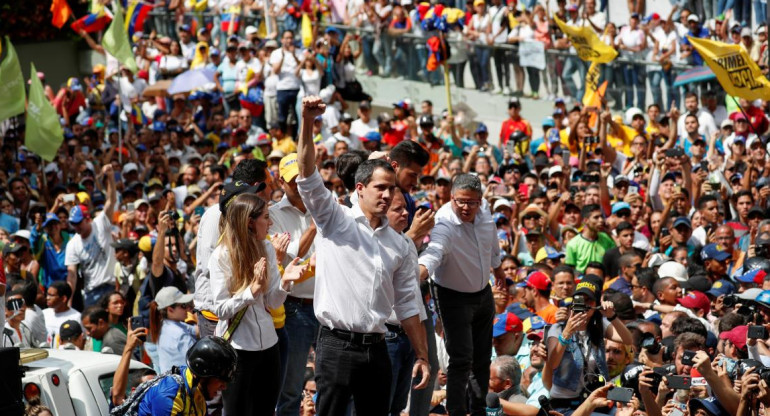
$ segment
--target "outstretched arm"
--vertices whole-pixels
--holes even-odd
[[[317,96],[309,96],[302,99],[302,108],[300,132],[300,136],[298,141],[297,158],[300,176],[304,178],[311,176],[315,169],[315,148],[312,137],[312,128],[315,117],[323,114],[327,105]]]

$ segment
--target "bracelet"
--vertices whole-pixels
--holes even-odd
[[[572,344],[571,336],[569,339],[565,340],[562,336],[562,334],[559,334],[558,339],[559,343],[564,346],[568,346],[571,342]]]
[[[655,311],[654,307],[655,305],[654,303],[650,303],[650,307],[649,305],[648,310],[653,311]]]
[[[428,360],[422,357],[419,357],[414,360],[416,361],[420,361],[420,360],[425,362],[428,363]]]
[[[612,321],[616,319],[617,318],[617,314],[613,314],[611,317],[607,317],[607,320],[611,322]]]

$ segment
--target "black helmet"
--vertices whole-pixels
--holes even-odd
[[[763,257],[755,256],[746,260],[744,264],[744,271],[748,272],[759,269],[763,270],[767,273],[770,273],[770,260]]]
[[[229,383],[233,378],[235,373],[237,360],[237,354],[234,348],[226,341],[222,337],[208,336],[200,340],[189,349],[186,356],[186,360],[188,367],[194,375],[201,378],[210,377],[215,377]]]
[[[434,121],[432,116],[428,115],[423,115],[419,117],[418,121],[418,125],[422,126],[426,125],[430,125],[432,126],[434,125]]]
[[[516,130],[509,135],[509,140],[514,142],[517,143],[519,142],[527,139],[527,137],[526,133],[525,133],[520,130]]]

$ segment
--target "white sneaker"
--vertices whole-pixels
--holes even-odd
[[[504,90],[502,88],[498,88],[494,90],[494,94],[497,95],[499,95],[504,94]]]
[[[511,95],[511,91],[509,87],[504,87],[502,91],[502,94],[507,96]]]

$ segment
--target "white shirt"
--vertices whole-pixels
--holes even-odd
[[[47,333],[46,329],[45,318],[40,307],[36,305],[27,306],[25,313],[25,318],[22,322],[30,329],[33,340],[37,344],[32,347],[38,347],[40,343],[46,342],[47,338]]]
[[[358,204],[349,208],[338,203],[329,190],[325,188],[320,174],[316,170],[310,177],[297,179],[298,189],[318,228],[315,244],[317,254],[314,302],[315,314],[320,324],[328,327],[362,333],[386,333],[385,322],[394,308],[397,318],[401,321],[419,314],[414,301],[414,264],[408,264],[409,248],[404,238],[389,226],[386,217],[377,229],[373,229]]]
[[[242,83],[246,81],[246,78],[248,73],[248,69],[252,69],[255,74],[260,74],[262,71],[262,63],[255,57],[251,57],[251,59],[247,62],[242,59],[238,60],[235,67],[236,73],[236,78],[238,83]]]
[[[507,29],[508,21],[506,11],[507,7],[505,5],[495,6],[493,5],[489,7],[489,13],[492,17],[491,24],[491,35],[493,38],[494,43],[507,43],[507,34],[505,29],[501,30],[504,26]]]
[[[702,108],[699,108],[696,114],[699,122],[699,126],[698,133],[704,135],[707,141],[711,138],[715,132],[719,131],[713,116]],[[681,135],[686,135],[685,122],[687,111],[685,111],[679,119],[677,125],[677,130]]]
[[[54,309],[50,308],[42,309],[42,313],[45,319],[46,330],[47,334],[47,342],[51,348],[56,349],[60,345],[59,332],[61,325],[68,320],[73,320],[81,323],[81,313],[71,308],[64,312],[59,313],[55,313]]]
[[[476,44],[487,45],[487,36],[486,31],[487,27],[490,23],[490,14],[486,11],[483,16],[478,14],[479,13],[474,13],[471,18],[470,26],[474,31],[478,32],[478,37],[476,41]]]
[[[210,285],[210,277],[208,265],[209,259],[217,244],[220,236],[219,227],[219,223],[221,216],[221,212],[218,204],[210,207],[206,210],[201,218],[197,236],[196,259],[196,268],[193,275],[195,284],[194,301],[196,309],[201,310],[213,311],[214,307]]]
[[[281,287],[281,277],[278,270],[276,257],[274,248],[268,240],[263,241],[267,255],[268,287],[264,293],[260,293],[254,297],[250,288],[236,294],[231,294],[228,288],[228,281],[233,272],[229,254],[224,244],[217,245],[209,260],[210,284],[215,308],[214,312],[219,318],[215,334],[221,337],[226,331],[230,320],[244,307],[249,307],[230,339],[232,346],[237,349],[251,351],[261,351],[270,348],[278,342],[272,318],[267,308],[276,309],[283,305],[287,294]]]
[[[367,133],[378,130],[378,125],[375,119],[371,118],[368,123],[363,122],[360,118],[355,120],[351,124],[350,133],[352,138],[353,136],[360,141]]]
[[[272,51],[269,59],[269,63],[271,66],[281,62],[280,72],[277,74],[278,76],[277,90],[300,90],[300,81],[295,73],[297,67],[302,60],[299,50],[294,50],[295,59],[289,56],[284,57],[284,54],[290,54],[281,48]]]
[[[482,210],[476,216],[473,223],[463,222],[452,209],[452,204],[446,204],[437,211],[436,218],[436,223],[431,233],[431,241],[419,257],[419,264],[424,266],[440,286],[461,292],[474,293],[482,290],[489,284],[490,270],[499,267],[501,263],[500,250],[496,227],[491,215],[481,214]]]
[[[418,257],[417,249],[413,241],[401,232],[402,237],[406,240],[409,246],[409,257],[407,263],[414,265],[414,275],[416,284],[413,288],[415,305],[419,311],[419,320],[421,322],[427,319],[427,314],[425,310],[425,306],[422,300],[422,295],[419,287],[420,281],[420,273],[417,261]],[[392,325],[399,325],[400,323],[393,311],[386,322]]]
[[[93,220],[91,224],[92,231],[84,241],[79,234],[75,234],[66,246],[65,261],[65,266],[79,265],[83,272],[84,278],[85,291],[90,291],[102,285],[114,284],[114,266],[116,261],[114,249],[111,245],[112,241],[110,221],[102,211]]]
[[[291,239],[282,263],[285,268],[292,260],[298,256],[300,245],[300,240],[304,232],[310,227],[312,219],[311,215],[307,211],[303,214],[300,210],[293,206],[285,195],[279,202],[269,208],[269,214],[272,224],[269,230],[269,234],[288,232]],[[312,299],[315,286],[315,278],[311,278],[300,283],[295,283],[291,293],[292,297],[303,298],[308,298]],[[302,261],[309,259],[315,251],[312,244],[307,253],[302,257]]]
[[[714,119],[715,125],[719,127],[724,120],[727,119],[728,115],[725,106],[721,105],[717,105],[716,109],[712,112],[706,108],[703,110],[710,113]]]

